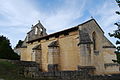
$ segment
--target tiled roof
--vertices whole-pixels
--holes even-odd
[[[54,37],[55,35],[59,35],[63,34],[67,32],[70,32],[78,30],[78,26],[77,26],[64,30],[54,33],[41,37],[40,38],[29,41],[26,43],[29,43],[40,40],[45,39],[50,37]]]

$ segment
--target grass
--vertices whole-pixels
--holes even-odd
[[[38,79],[26,78],[22,75],[19,74],[19,72],[22,68],[14,64],[9,63],[11,62],[5,61],[1,61],[0,59],[0,79],[9,80],[51,80],[49,79]]]
[[[0,61],[0,78],[5,79],[5,80],[28,80],[27,78],[24,78],[24,76],[18,74],[19,71],[21,68],[14,64],[11,64],[10,62],[7,62],[7,61]],[[30,79],[29,79],[30,80]],[[32,80],[32,79],[31,79]]]

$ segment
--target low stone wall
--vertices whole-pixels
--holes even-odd
[[[113,74],[109,75],[91,75],[89,76],[90,80],[120,80],[120,74]]]
[[[89,79],[88,79],[88,75],[89,77],[88,72],[87,70],[83,71],[85,70],[81,71],[83,70],[77,71],[55,71],[45,72],[41,72],[39,69],[39,64],[35,63],[37,62],[27,61],[22,61],[8,60],[10,62],[17,65],[22,67],[23,69],[24,70],[19,72],[24,75],[26,77],[37,78],[35,79],[44,78],[50,78],[51,80],[51,78],[55,80],[82,80],[80,79],[85,80],[91,80]]]
[[[38,79],[43,78],[49,78],[53,80],[120,80],[120,74],[116,74],[106,75],[102,74],[104,75],[98,75],[90,74],[89,71],[90,73],[90,68],[85,68],[87,69],[83,68],[84,69],[80,68],[80,70],[76,71],[57,71],[45,72],[41,72],[38,67],[38,64],[33,62],[27,62],[28,65],[29,64],[28,66],[26,65],[27,66],[21,65],[24,66],[24,76],[26,77],[30,77]],[[22,62],[22,63],[26,63],[26,62]]]
[[[45,75],[40,77],[52,77],[57,80],[91,80],[88,78],[89,76],[86,72],[82,71],[58,71],[54,72],[43,72],[39,74],[41,75]]]
[[[31,61],[16,61],[10,60],[6,60],[4,61],[8,61],[14,64],[21,66],[23,68],[22,75],[26,76],[24,77],[29,77],[37,79],[39,79],[44,78],[42,79],[50,78],[52,80],[120,80],[120,74],[116,74],[106,75],[102,74],[104,75],[99,75],[91,74],[89,73],[90,69],[83,69],[79,68],[81,69],[77,71],[56,71],[46,72],[42,72],[40,71],[38,66],[40,66],[36,63]]]

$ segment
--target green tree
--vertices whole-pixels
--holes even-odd
[[[15,60],[19,59],[19,55],[13,51],[10,45],[10,43],[9,39],[5,38],[7,37],[1,36],[0,37],[0,58],[4,59],[8,59]]]
[[[17,46],[16,44],[16,48],[20,48],[22,46],[23,42],[22,40],[19,40]]]
[[[117,45],[115,53],[117,57],[117,60],[113,60],[113,62],[116,62],[120,64],[120,22],[119,21],[113,24],[115,25],[119,28],[113,32],[115,33],[110,34],[112,33],[109,33],[110,37],[114,37],[118,39],[116,42],[116,46]],[[116,0],[117,3],[120,8],[120,0]],[[115,14],[120,15],[120,12],[118,11],[115,12],[117,13]]]

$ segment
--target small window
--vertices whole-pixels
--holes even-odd
[[[41,33],[43,30],[41,27],[40,29]]]
[[[35,36],[37,34],[38,30],[37,26],[35,29]]]
[[[96,33],[94,32],[92,33],[93,45],[93,49],[96,50]]]
[[[27,33],[26,40],[27,42],[29,39],[29,35]]]

